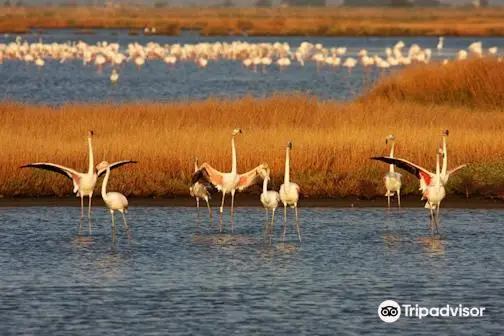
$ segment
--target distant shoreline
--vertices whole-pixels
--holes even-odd
[[[299,203],[299,207],[314,208],[387,208],[387,198],[359,199],[355,197],[348,198],[311,198],[301,199]],[[19,207],[80,207],[80,202],[78,197],[21,197],[19,198],[0,198],[0,208]],[[478,197],[468,199],[464,197],[449,195],[442,205],[442,208],[467,209],[504,209],[504,200],[480,198]],[[195,199],[190,197],[163,198],[129,197],[130,208],[141,207],[196,207]],[[235,196],[235,207],[262,207],[260,203],[258,195],[245,194]],[[425,202],[420,200],[420,195],[415,196],[402,197],[402,208],[423,208]],[[220,204],[220,194],[216,194],[211,203],[212,208],[217,209]],[[105,205],[100,197],[93,197],[93,207],[104,207]],[[225,211],[229,211],[230,201],[230,196],[226,200],[226,207]],[[397,209],[397,201],[394,197],[392,200],[392,207]],[[206,211],[206,207],[204,201],[202,201],[200,211]],[[87,207],[87,198],[85,203]]]
[[[94,29],[127,29],[130,36],[145,35],[178,36],[182,30],[198,31],[201,36],[361,36],[479,36],[504,36],[504,9],[496,7],[490,8],[395,8],[380,7],[370,8],[332,6],[320,7],[254,8],[231,7],[227,8],[206,7],[134,6],[125,5],[100,7],[86,6],[61,6],[7,7],[0,8],[0,33],[25,34],[39,31],[43,29],[80,29],[79,35],[92,35]],[[470,14],[471,21],[466,20]]]

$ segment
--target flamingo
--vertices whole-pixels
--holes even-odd
[[[278,206],[280,200],[280,196],[278,192],[271,190],[268,191],[267,188],[270,177],[269,172],[264,178],[263,183],[263,191],[260,197],[261,202],[265,210],[266,216],[266,227],[269,223],[269,219],[268,212],[269,208],[272,212],[271,222],[269,230],[271,234],[273,227],[274,223],[275,211]],[[271,236],[270,234],[270,243],[271,241]],[[266,229],[265,232],[266,235]]]
[[[435,228],[438,234],[439,232],[439,210],[441,201],[445,198],[446,194],[443,181],[441,177],[441,171],[439,165],[439,155],[444,153],[441,148],[437,154],[436,173],[433,173],[422,167],[403,159],[387,157],[373,157],[370,159],[382,161],[389,164],[393,164],[400,168],[405,170],[420,179],[422,186],[422,181],[426,187],[423,187],[423,197],[427,199],[428,207],[430,211],[430,226],[433,236]]]
[[[119,211],[122,215],[124,223],[124,227],[128,234],[128,238],[131,239],[131,235],[126,219],[125,215],[128,211],[128,201],[126,197],[122,194],[118,192],[106,192],[107,185],[110,175],[111,169],[110,165],[107,161],[103,161],[96,166],[97,170],[105,170],[106,172],[104,180],[102,184],[101,193],[103,199],[105,203],[109,209],[112,217],[112,229],[113,241],[115,238],[115,234],[116,230],[115,225],[114,211]],[[128,163],[136,163],[136,161],[131,161]]]
[[[389,168],[389,172],[384,176],[385,186],[388,192],[384,195],[388,197],[388,208],[390,208],[390,196],[394,196],[394,192],[397,192],[398,202],[398,206],[401,207],[400,197],[401,181],[402,175],[394,171],[394,165],[390,164]],[[385,141],[387,145],[390,141],[391,145],[390,153],[389,157],[392,158],[394,157],[395,137],[392,135],[388,135]]]
[[[36,168],[56,172],[72,180],[73,186],[73,191],[77,196],[81,198],[81,221],[84,216],[84,206],[83,202],[84,196],[89,196],[89,201],[88,206],[89,232],[91,235],[91,225],[90,221],[91,215],[91,207],[92,197],[97,178],[105,174],[106,170],[102,168],[97,171],[94,166],[94,160],[92,144],[92,138],[95,133],[91,130],[88,135],[89,164],[87,173],[80,173],[73,169],[57,164],[44,162],[27,164],[20,167],[21,168]],[[109,169],[114,169],[126,164],[134,162],[130,160],[125,160],[116,162],[109,165]],[[79,231],[81,230],[82,222]]]
[[[260,176],[266,176],[265,172],[268,168],[268,164],[261,164],[255,168],[245,173],[241,174],[237,174],[237,161],[235,143],[235,136],[243,132],[240,128],[233,129],[231,142],[232,152],[232,168],[230,173],[223,173],[217,170],[207,163],[203,163],[197,171],[192,175],[192,185],[199,181],[209,182],[218,190],[222,192],[222,201],[219,210],[222,219],[225,196],[227,193],[231,193],[231,218],[233,217],[234,211],[234,196],[237,190],[242,191],[255,183],[256,179]],[[231,229],[233,232],[233,224],[231,221]],[[222,230],[222,225],[220,229]]]
[[[198,211],[198,215],[199,213],[200,203],[200,198],[204,199],[206,202],[209,213],[210,219],[212,216],[211,208],[209,204],[209,200],[211,197],[210,195],[211,185],[202,183],[200,182],[195,182],[190,188],[190,196],[195,197]],[[198,170],[198,158],[195,158],[194,166],[195,170],[193,171],[197,172]]]
[[[439,42],[438,40],[437,49],[439,53],[443,48],[444,44],[444,37],[439,37]]]
[[[111,74],[110,77],[111,82],[114,84],[118,81],[119,77],[119,76],[118,72],[114,69],[113,69]]]
[[[454,173],[461,169],[466,167],[467,165],[468,164],[464,164],[460,165],[453,169],[449,170],[446,168],[448,167],[447,158],[448,154],[447,153],[447,138],[449,134],[449,129],[448,131],[447,129],[443,131],[443,142],[442,146],[443,156],[443,160],[441,172],[441,179],[443,183],[443,184],[447,184],[448,182],[449,177]]]
[[[287,220],[287,206],[290,206],[295,209],[296,223],[296,227],[298,235],[299,240],[301,243],[301,238],[299,226],[298,210],[297,206],[299,198],[300,187],[296,183],[290,182],[290,151],[292,148],[292,142],[287,143],[285,165],[284,183],[281,185],[279,195],[280,195],[280,199],[284,206],[284,221],[283,240],[285,241],[286,230]]]

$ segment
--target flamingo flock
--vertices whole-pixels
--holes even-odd
[[[244,190],[256,183],[259,178],[263,178],[263,191],[260,196],[260,200],[266,212],[265,236],[269,233],[271,243],[274,221],[275,211],[281,201],[284,206],[283,229],[282,241],[285,241],[287,224],[287,207],[289,206],[295,209],[296,228],[299,240],[301,243],[301,237],[298,213],[298,206],[300,187],[295,183],[290,181],[290,152],[293,143],[289,142],[286,149],[284,183],[281,186],[279,192],[267,189],[271,171],[268,165],[264,163],[245,173],[241,174],[237,174],[237,159],[235,143],[235,137],[243,132],[239,127],[232,131],[231,148],[232,146],[232,168],[230,173],[223,173],[212,167],[206,162],[198,167],[196,161],[195,171],[192,178],[190,190],[191,196],[196,197],[198,209],[199,207],[199,198],[209,197],[209,191],[211,187],[215,188],[222,193],[222,202],[219,210],[220,216],[220,230],[222,233],[222,218],[225,196],[227,193],[231,193],[231,232],[233,230],[234,198],[235,192]],[[268,210],[272,211],[271,223],[269,223],[269,217]],[[211,209],[207,202],[208,209],[211,217]]]
[[[198,68],[203,69],[216,62],[223,61],[239,62],[246,70],[266,72],[272,65],[283,71],[292,66],[304,67],[306,63],[313,62],[318,70],[344,68],[351,74],[352,70],[359,65],[366,71],[374,67],[382,72],[395,67],[402,67],[417,63],[430,63],[433,59],[433,52],[431,48],[423,48],[416,44],[408,46],[402,41],[375,53],[363,48],[356,52],[350,52],[347,47],[327,47],[320,43],[303,42],[297,47],[285,42],[265,43],[254,43],[242,41],[186,44],[162,44],[151,41],[144,45],[135,42],[123,47],[119,43],[103,41],[93,44],[78,41],[61,43],[30,43],[17,36],[16,41],[8,43],[0,43],[0,64],[7,61],[19,61],[34,65],[41,70],[49,62],[82,62],[83,66],[95,67],[99,73],[106,67],[111,68],[110,81],[114,84],[118,82],[121,71],[127,63],[132,63],[139,71],[150,61],[164,62],[170,69],[183,62],[191,62]],[[444,37],[440,37],[436,47],[438,60],[445,64],[454,60],[460,60],[470,57],[494,57],[502,61],[498,48],[494,46],[485,49],[481,41],[473,42],[465,49],[458,50],[453,60],[443,55],[445,43]]]
[[[447,139],[449,132],[448,130],[443,130],[443,145],[436,153],[436,168],[434,173],[416,164],[404,159],[394,157],[394,142],[392,145],[390,156],[383,156],[373,157],[370,159],[384,162],[390,164],[390,171],[385,177],[385,183],[387,190],[386,196],[389,197],[389,208],[390,206],[390,197],[392,191],[398,191],[398,204],[400,208],[400,196],[399,192],[401,184],[400,177],[394,171],[394,166],[402,169],[418,178],[422,194],[422,198],[427,200],[425,206],[430,212],[430,227],[432,235],[439,234],[440,218],[439,216],[441,203],[444,199],[446,195],[445,185],[447,184],[450,176],[461,169],[466,167],[467,164],[460,165],[453,169],[448,170],[448,162]],[[395,137],[391,135],[387,137],[387,141],[395,141]],[[442,167],[440,169],[440,155],[443,159]]]
[[[300,186],[291,181],[291,152],[293,147],[292,142],[288,142],[285,153],[284,180],[278,191],[267,189],[271,178],[271,170],[267,163],[261,163],[254,168],[244,173],[238,173],[237,156],[235,138],[243,133],[240,128],[234,128],[231,134],[231,171],[226,173],[219,171],[206,162],[199,166],[197,157],[194,162],[194,172],[191,179],[190,193],[196,200],[199,215],[200,198],[206,202],[210,218],[212,218],[212,210],[209,202],[212,192],[216,190],[222,192],[222,199],[219,210],[220,218],[220,233],[223,229],[222,221],[226,193],[231,195],[230,213],[231,217],[231,232],[233,232],[234,200],[236,191],[242,191],[257,183],[262,178],[262,192],[259,199],[266,212],[266,221],[264,227],[265,240],[269,237],[270,244],[274,235],[274,226],[275,212],[279,205],[283,203],[283,226],[282,241],[286,240],[287,222],[287,207],[293,208],[295,213],[295,227],[299,241],[302,241],[301,236],[298,211],[298,206],[300,195]],[[446,195],[445,187],[451,175],[464,168],[467,164],[460,165],[452,169],[448,170],[448,160],[447,139],[450,131],[444,130],[442,134],[442,146],[436,153],[436,164],[434,173],[410,161],[395,156],[395,149],[396,137],[391,134],[387,136],[385,142],[390,145],[390,156],[375,156],[370,159],[389,163],[389,172],[384,176],[384,181],[389,209],[391,205],[390,198],[397,194],[398,206],[401,206],[400,198],[402,174],[395,172],[396,168],[402,169],[418,178],[419,188],[422,192],[422,200],[426,200],[425,208],[429,209],[430,215],[430,221],[429,226],[432,236],[439,235],[440,221],[440,206]],[[123,226],[130,240],[131,236],[126,217],[129,204],[127,198],[121,193],[107,191],[107,185],[111,175],[111,171],[124,165],[138,163],[132,160],[123,160],[112,163],[103,161],[94,167],[94,159],[92,142],[94,131],[89,131],[87,139],[88,144],[89,164],[87,173],[80,173],[73,169],[58,164],[46,162],[31,163],[21,166],[21,168],[34,168],[58,173],[72,181],[73,191],[81,200],[81,220],[79,229],[81,233],[84,214],[84,197],[88,195],[89,201],[88,210],[89,234],[92,235],[91,220],[91,202],[96,183],[100,177],[104,175],[104,180],[101,189],[101,195],[111,215],[113,239],[114,242],[116,229],[114,213],[118,211],[123,219]]]

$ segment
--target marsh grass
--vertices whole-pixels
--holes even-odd
[[[272,167],[274,188],[278,188],[283,178],[285,147],[288,141],[293,141],[291,179],[300,184],[305,197],[372,197],[384,194],[382,178],[388,166],[369,160],[371,156],[388,154],[383,138],[392,132],[397,138],[396,155],[430,168],[434,167],[436,150],[441,143],[441,131],[446,128],[450,130],[449,145],[449,167],[464,163],[472,163],[472,168],[451,179],[451,191],[463,194],[497,194],[504,182],[503,139],[504,111],[444,105],[431,105],[375,99],[371,102],[337,103],[300,95],[277,95],[264,99],[244,98],[236,100],[211,99],[199,102],[103,104],[69,104],[59,107],[20,104],[5,102],[0,105],[0,141],[3,154],[0,158],[0,193],[6,196],[35,195],[66,195],[71,193],[71,183],[60,175],[49,172],[19,169],[20,165],[32,162],[47,161],[62,164],[84,171],[87,167],[87,131],[92,128],[96,133],[94,140],[95,162],[134,159],[140,161],[137,165],[121,168],[113,172],[109,189],[136,196],[187,195],[194,157],[208,162],[221,171],[229,171],[231,167],[230,135],[233,128],[241,127],[245,133],[237,137],[238,171],[244,172],[264,162]],[[407,176],[404,194],[416,192],[417,182]],[[248,192],[260,192],[259,186]]]
[[[202,35],[211,35],[215,36],[247,34],[251,36],[275,35],[280,36],[401,36],[425,35],[430,36],[504,36],[504,10],[498,8],[480,9],[426,8],[404,9],[382,8],[349,8],[333,6],[322,8],[279,8],[269,9],[247,8],[213,8],[207,7],[197,8],[177,7],[155,8],[147,6],[95,7],[87,6],[77,7],[40,7],[0,8],[0,32],[24,33],[33,28],[67,28],[100,29],[120,28],[141,30],[146,26],[157,27],[157,34],[174,35],[185,29],[199,29]]]
[[[394,74],[382,80],[368,91],[361,99],[370,102],[383,99],[400,102],[414,102],[432,105],[446,104],[478,108],[504,108],[504,62],[500,62],[493,58],[476,58],[462,61],[452,62],[445,65],[438,63],[426,65],[416,65]]]

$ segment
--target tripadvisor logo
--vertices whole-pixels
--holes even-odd
[[[420,319],[427,317],[483,317],[483,312],[487,309],[484,307],[466,307],[461,304],[457,305],[447,305],[439,307],[425,307],[417,305],[405,304],[400,305],[396,301],[390,300],[386,300],[381,303],[378,308],[378,315],[383,322],[390,323],[397,321],[401,315],[401,311],[405,317],[412,317]]]

